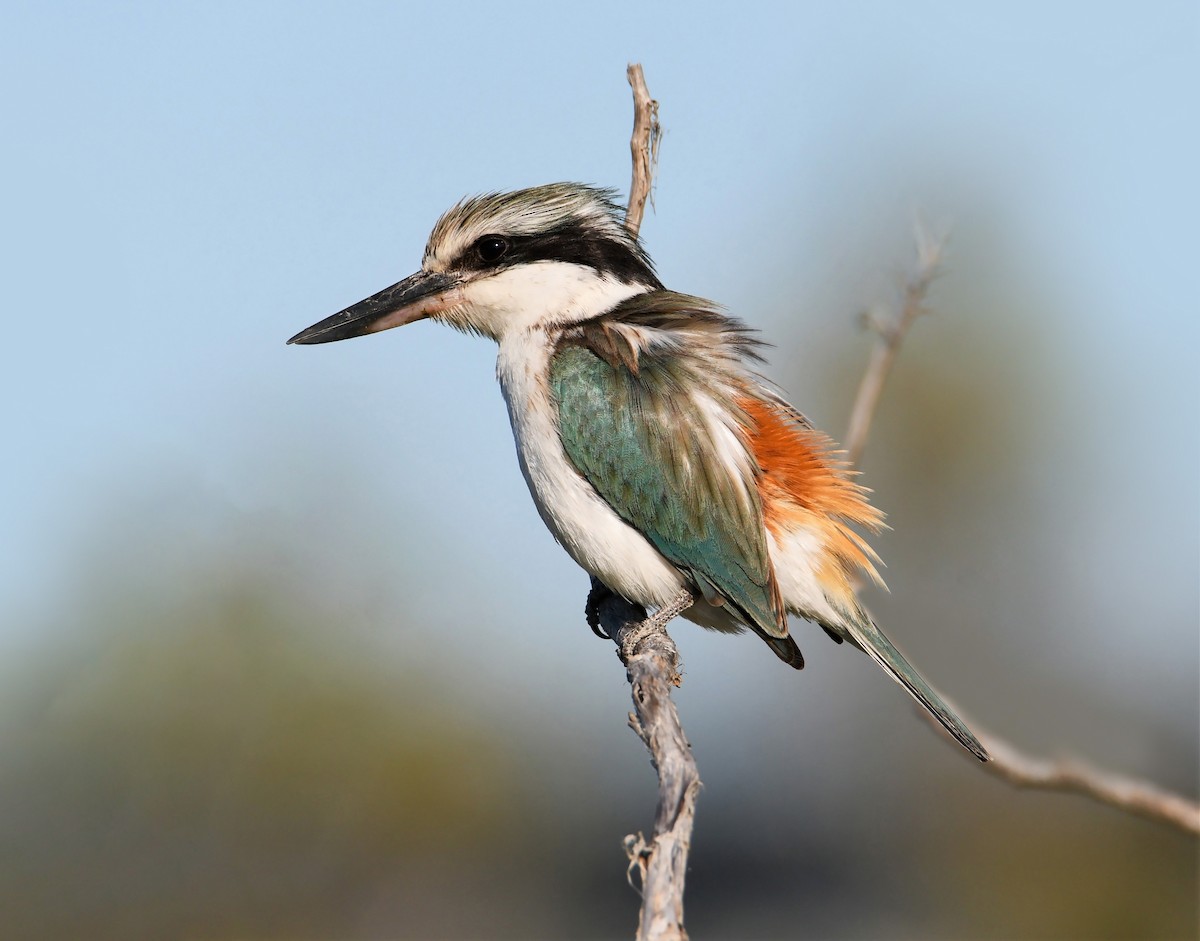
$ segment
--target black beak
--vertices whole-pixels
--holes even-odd
[[[287,340],[288,344],[317,344],[341,340],[377,332],[417,321],[456,306],[463,300],[458,289],[462,283],[461,278],[441,273],[419,272],[304,330]]]

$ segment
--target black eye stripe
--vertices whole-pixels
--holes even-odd
[[[620,282],[644,284],[656,288],[662,288],[648,255],[624,240],[598,236],[593,229],[568,224],[537,235],[504,235],[489,233],[476,240],[454,264],[461,270],[484,270],[541,261],[557,261],[589,267]],[[488,261],[483,250],[489,240],[504,242],[505,248]],[[488,245],[492,250],[499,246]]]

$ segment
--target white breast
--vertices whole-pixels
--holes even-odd
[[[534,328],[509,333],[501,340],[496,372],[507,404],[521,469],[542,519],[556,539],[579,565],[624,597],[645,606],[658,606],[675,597],[684,585],[683,576],[638,531],[623,521],[569,462],[558,433],[556,409],[549,395],[548,374],[552,344],[544,331]]]

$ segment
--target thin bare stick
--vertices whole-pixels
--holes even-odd
[[[992,735],[979,736],[993,759],[986,766],[988,770],[1018,787],[1052,790],[1081,794],[1106,805],[1200,836],[1200,805],[1165,790],[1150,782],[1115,774],[1080,762],[1065,760],[1044,760],[1023,754],[1007,742]]]
[[[945,245],[945,236],[934,236],[918,219],[914,226],[917,254],[916,268],[904,283],[902,304],[899,313],[887,321],[874,314],[867,314],[867,322],[877,333],[878,339],[858,389],[844,445],[848,463],[856,467],[860,463],[884,386],[905,337],[914,322],[925,310],[925,300],[929,289],[938,272]]]
[[[981,729],[972,721],[971,726],[991,759],[981,767],[1019,788],[1051,790],[1082,795],[1108,806],[1200,836],[1200,804],[1168,791],[1151,782],[1110,772],[1080,761],[1062,758],[1054,760],[1037,758],[1024,753],[1005,740]],[[914,710],[948,741],[953,741],[926,710]]]
[[[1163,789],[1153,783],[1108,772],[1083,763],[1063,760],[1051,761],[1027,755],[1003,739],[984,731],[972,722],[971,727],[992,759],[979,766],[1018,787],[1053,790],[1083,795],[1104,804],[1200,836],[1200,805]],[[856,465],[861,458],[885,381],[910,326],[925,309],[926,294],[938,271],[945,244],[945,237],[935,238],[918,222],[915,228],[917,255],[916,271],[906,280],[901,310],[887,323],[874,316],[871,323],[880,338],[873,352],[859,388],[846,439],[847,454],[851,465]],[[926,710],[918,711],[933,726],[945,734]]]
[[[642,67],[638,62],[627,66],[627,78],[633,92],[634,110],[634,126],[630,144],[632,159],[632,178],[625,225],[632,235],[637,236],[643,219],[646,202],[651,194],[654,170],[657,160],[660,126],[658,120],[658,102],[651,98],[646,85]]]
[[[620,598],[594,581],[588,615],[615,641],[631,687],[634,710],[629,716],[629,724],[648,748],[660,782],[653,834],[648,842],[642,833],[626,836],[624,843],[629,860],[628,879],[642,894],[637,941],[686,941],[683,902],[686,871],[694,820],[696,800],[701,786],[698,770],[669,691],[680,684],[680,665],[677,647],[658,619],[647,619],[645,610]]]
[[[617,596],[594,579],[587,607],[588,621],[596,631],[615,640],[630,686],[635,711],[629,714],[629,724],[647,747],[660,782],[653,834],[648,842],[641,832],[625,837],[629,880],[642,894],[637,941],[686,941],[683,903],[686,872],[697,798],[701,784],[695,761],[669,691],[681,683],[678,649],[664,627],[671,610],[649,619],[645,610]],[[657,103],[650,98],[640,64],[631,64],[626,72],[634,97],[634,129],[631,141],[633,176],[625,226],[636,237],[651,188],[658,133]]]

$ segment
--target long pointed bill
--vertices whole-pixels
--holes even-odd
[[[330,342],[382,331],[423,319],[456,306],[463,301],[460,290],[461,280],[456,277],[439,273],[419,272],[300,332],[288,340],[288,344],[316,344]]]

